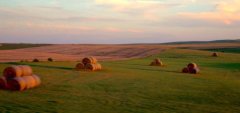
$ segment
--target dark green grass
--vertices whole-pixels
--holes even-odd
[[[216,52],[220,52],[231,53],[240,53],[240,48],[217,48],[213,49],[204,49],[204,50]]]
[[[45,46],[49,44],[0,44],[1,46],[0,45],[0,50],[7,50],[16,49],[27,48],[36,47]]]
[[[206,51],[190,50],[182,50],[176,49],[166,51],[158,55],[146,58],[123,61],[114,61],[102,62],[104,69],[99,72],[79,72],[72,69],[75,66],[76,62],[50,62],[28,63],[19,63],[22,64],[27,64],[33,66],[34,72],[40,76],[43,82],[40,87],[22,92],[15,92],[0,90],[0,112],[11,112],[15,113],[20,112],[64,112],[69,113],[73,112],[80,113],[161,113],[238,113],[240,110],[240,64],[239,54],[234,54],[224,53],[219,57],[215,58],[210,56],[212,54]],[[180,73],[182,68],[190,62],[196,62],[199,66],[201,70],[201,73],[197,75],[186,74]],[[158,57],[160,57],[166,66],[164,67],[154,67],[148,66],[152,59]],[[7,63],[3,64],[0,64],[0,74],[4,68],[14,63]]]

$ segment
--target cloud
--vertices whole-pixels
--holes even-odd
[[[134,43],[136,37],[142,42],[146,41],[165,40],[170,40],[168,37],[173,37],[171,40],[178,40],[186,38],[185,40],[204,37],[206,39],[215,39],[227,37],[228,38],[239,36],[240,15],[239,11],[240,5],[239,0],[50,0],[33,1],[23,2],[23,1],[15,3],[20,0],[9,0],[5,2],[0,2],[1,5],[0,10],[0,27],[1,41],[4,36],[3,34],[10,37],[25,37],[29,36],[29,40],[32,37],[39,37],[39,40],[42,40],[41,37],[53,37],[57,40],[59,36],[66,41],[75,41],[74,37],[85,39],[90,42],[95,39],[104,42],[104,41],[115,42],[108,39],[115,39],[119,41],[127,42],[131,39]],[[8,40],[16,40],[13,38],[4,38]],[[72,40],[68,39],[70,36]],[[102,36],[105,40],[101,39]]]
[[[109,8],[115,12],[129,15],[129,16],[141,19],[152,21],[156,21],[160,19],[162,15],[158,13],[160,13],[167,10],[169,8],[180,5],[179,3],[171,2],[164,2],[156,0],[95,0],[95,3],[106,8]]]
[[[234,24],[232,23],[240,21],[240,1],[238,0],[230,0],[232,1],[218,2],[217,4],[214,11],[203,12],[195,13],[189,12],[179,13],[179,15],[187,18],[198,19],[210,21],[218,21],[223,23],[227,25]]]
[[[7,27],[16,27],[20,28],[25,27],[33,29],[35,28],[40,30],[40,28],[43,29],[51,29],[60,30],[60,29],[64,30],[69,29],[73,29],[74,31],[81,30],[86,31],[94,29],[97,29],[110,26],[111,24],[115,24],[119,22],[125,22],[126,20],[122,18],[106,17],[90,16],[80,15],[76,10],[76,12],[65,10],[61,8],[55,7],[46,7],[41,6],[37,7],[15,7],[17,8],[1,7],[0,10],[0,19],[2,24],[0,28]]]

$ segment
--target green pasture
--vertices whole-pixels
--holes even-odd
[[[103,70],[98,72],[76,71],[73,69],[77,62],[65,62],[13,63],[0,63],[0,74],[4,68],[13,64],[24,64],[31,65],[35,73],[41,77],[42,85],[39,87],[21,92],[0,90],[0,112],[25,113],[31,113],[35,112],[42,113],[48,112],[81,113],[238,113],[240,110],[240,54],[225,53],[221,53],[219,57],[211,57],[211,52],[196,50],[172,49],[150,57],[145,58],[120,61],[109,61],[99,62],[103,65]],[[194,62],[198,64],[201,71],[197,75],[181,73],[181,69],[186,66],[189,62]],[[148,65],[155,58],[160,58],[166,66],[163,67],[153,67]]]

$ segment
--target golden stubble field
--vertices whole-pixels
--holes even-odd
[[[240,43],[210,43],[208,44],[172,44],[168,45],[154,44],[132,44],[126,45],[128,44],[122,45],[105,45],[83,44],[63,44],[49,45],[38,47],[25,48],[21,49],[7,50],[0,50],[0,62],[10,62],[14,61],[14,62],[22,60],[28,60],[30,61],[35,58],[42,60],[40,61],[45,61],[50,57],[54,59],[56,61],[77,61],[86,56],[94,56],[100,60],[119,60],[133,58],[140,58],[150,56],[161,52],[167,49],[174,48],[190,48],[194,49],[205,48],[217,48],[222,47],[226,48],[233,47],[240,47]]]

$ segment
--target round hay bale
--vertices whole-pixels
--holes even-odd
[[[31,76],[35,79],[36,85],[37,86],[39,86],[41,84],[41,80],[37,75],[33,75]]]
[[[163,66],[163,64],[160,60],[160,62],[152,61],[154,62],[151,62],[150,66]]]
[[[156,62],[152,61],[154,62],[151,62],[150,66],[155,66],[156,64]]]
[[[19,66],[22,70],[22,76],[28,76],[32,75],[32,68],[29,66],[25,65],[21,65]]]
[[[83,63],[79,63],[74,67],[78,70],[85,69],[85,65]]]
[[[156,66],[163,66],[163,64],[160,60],[160,62],[156,62]]]
[[[8,67],[4,69],[3,75],[7,78],[11,78],[24,76],[28,76],[32,75],[32,68],[30,66],[24,65],[20,65],[16,66],[15,65]]]
[[[26,89],[29,89],[34,87],[38,84],[37,83],[34,77],[32,76],[24,76],[22,77],[26,84]]]
[[[102,68],[101,64],[97,64],[99,63],[95,64],[88,64],[86,65],[86,69],[93,71],[101,70]]]
[[[7,79],[3,76],[1,77],[0,78],[0,89],[7,89],[8,88]]]
[[[53,57],[52,59],[51,57],[47,59],[49,62],[53,62]]]
[[[3,73],[3,77],[4,76],[7,78],[19,77],[22,76],[23,72],[22,73],[22,68],[18,66],[14,65],[9,67],[8,67],[4,69]]]
[[[12,78],[8,80],[8,86],[10,90],[14,90],[21,91],[26,89],[26,84],[25,80],[21,77],[14,77],[16,78]]]
[[[186,67],[182,69],[182,73],[189,73],[189,69]]]
[[[194,74],[198,74],[200,72],[199,68],[195,67],[197,68],[191,68],[189,69],[189,73]]]
[[[161,60],[158,58],[154,60],[156,63],[161,63]]]
[[[218,57],[218,55],[215,51],[212,55],[214,57]]]
[[[196,67],[198,67],[196,63],[190,63],[187,65],[188,69],[198,68]]]
[[[84,65],[89,64],[96,64],[97,63],[97,59],[93,57],[87,57],[82,59],[82,62]]]
[[[96,68],[99,70],[103,69],[102,68],[102,65],[100,64],[96,64]]]
[[[33,62],[40,62],[38,58],[37,60],[36,58],[31,61]]]

